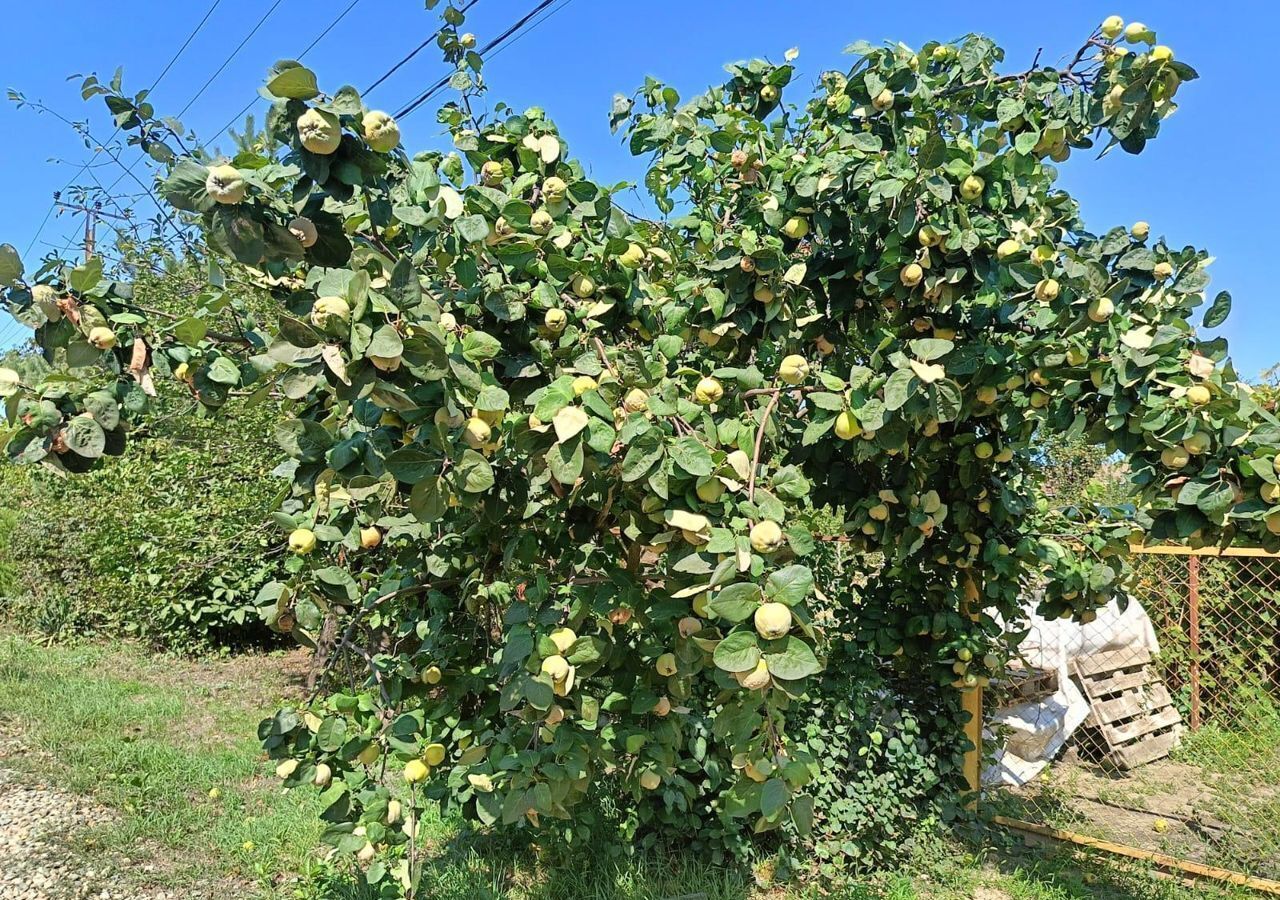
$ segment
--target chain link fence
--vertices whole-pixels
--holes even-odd
[[[1217,554],[1158,547],[1137,551],[1130,606],[1105,610],[1090,624],[1036,620],[1006,678],[986,698],[986,751],[994,761],[984,773],[988,801],[997,815],[1085,838],[1164,855],[1189,864],[1225,869],[1280,883],[1280,558],[1259,551],[1236,549]]]

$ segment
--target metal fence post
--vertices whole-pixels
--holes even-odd
[[[1192,554],[1188,559],[1189,628],[1190,656],[1190,729],[1197,730],[1201,723],[1201,681],[1200,658],[1200,594],[1199,589],[1200,557]]]

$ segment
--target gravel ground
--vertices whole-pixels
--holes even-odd
[[[164,891],[139,892],[135,882],[152,867],[130,859],[104,861],[98,857],[87,861],[73,843],[79,832],[110,824],[113,817],[109,810],[3,767],[3,759],[0,755],[0,900],[171,900],[179,895]]]

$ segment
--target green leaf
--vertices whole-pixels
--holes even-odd
[[[295,63],[281,69],[267,81],[266,88],[273,96],[295,100],[311,100],[320,94],[315,74],[310,70]]]
[[[749,671],[755,668],[761,657],[757,637],[753,631],[742,630],[732,633],[718,644],[713,653],[713,661],[720,669],[732,673]]]
[[[912,353],[920,360],[928,362],[941,357],[951,352],[955,344],[949,340],[930,338],[912,340],[908,343]]]
[[[760,806],[761,815],[767,818],[772,818],[785,808],[790,794],[789,788],[783,779],[775,777],[765,782],[761,791]]]
[[[488,237],[489,231],[488,223],[483,215],[474,214],[459,218],[454,224],[457,233],[465,242],[476,243],[483,241]]]
[[[13,245],[6,243],[0,245],[0,286],[10,286],[17,282],[24,274],[24,267],[17,250]]]
[[[709,449],[695,437],[691,435],[681,438],[672,444],[670,450],[670,456],[677,465],[689,474],[697,477],[709,475],[713,470],[713,462]]]
[[[494,485],[495,481],[494,473],[490,464],[486,458],[475,450],[467,449],[463,453],[456,470],[463,476],[463,490],[470,493],[481,493],[486,491]]]
[[[762,655],[772,676],[785,680],[797,680],[820,672],[822,669],[812,649],[806,642],[795,636],[789,636],[781,640],[782,648],[779,652],[771,647],[780,642],[772,642]]]
[[[209,366],[207,372],[208,379],[216,383],[233,386],[239,383],[241,379],[240,369],[227,357],[220,356],[215,358]]]
[[[409,446],[397,450],[389,455],[385,461],[386,468],[398,481],[408,484],[415,484],[440,473],[442,466],[440,457],[419,447]]]
[[[770,600],[793,606],[804,601],[812,591],[814,586],[813,572],[807,567],[799,565],[792,565],[769,574],[764,590],[765,596]]]
[[[884,408],[890,411],[898,410],[909,401],[915,381],[913,374],[909,369],[897,369],[889,378],[885,384],[884,391]]]
[[[103,264],[101,258],[95,256],[85,263],[72,270],[69,279],[70,286],[77,293],[82,294],[91,292],[103,278]]]
[[[502,349],[501,344],[497,339],[482,331],[471,331],[463,339],[462,352],[464,357],[473,362],[481,362],[495,358],[500,354]]]
[[[1220,291],[1209,308],[1205,313],[1203,320],[1203,327],[1210,329],[1219,327],[1227,320],[1232,308],[1232,297],[1228,291]]]
[[[723,618],[735,623],[743,621],[752,616],[760,605],[762,594],[761,587],[752,583],[738,583],[729,585],[712,595],[707,604],[710,611],[718,617]]]
[[[90,416],[74,416],[64,429],[64,438],[68,448],[80,456],[96,460],[103,455],[106,443],[106,437],[102,427]]]
[[[622,463],[622,479],[629,483],[642,479],[663,456],[663,447],[660,436],[653,431],[648,431],[635,439],[629,447]]]
[[[208,329],[207,323],[202,319],[195,317],[187,317],[178,322],[174,327],[174,336],[182,343],[189,346],[193,346],[200,343],[206,336]]]

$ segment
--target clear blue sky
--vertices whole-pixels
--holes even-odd
[[[856,39],[901,41],[913,46],[978,30],[1006,48],[1009,68],[1025,68],[1040,46],[1044,61],[1060,60],[1108,13],[1144,21],[1203,77],[1178,93],[1182,108],[1140,158],[1117,152],[1098,162],[1078,153],[1064,167],[1063,182],[1081,201],[1087,223],[1096,230],[1145,218],[1174,244],[1197,244],[1215,255],[1212,290],[1229,289],[1236,309],[1224,329],[1242,374],[1250,378],[1280,359],[1280,309],[1271,290],[1278,249],[1273,234],[1280,187],[1273,170],[1280,146],[1280,115],[1255,105],[1267,102],[1274,79],[1274,47],[1280,45],[1280,6],[1266,2],[999,3],[987,4],[764,0],[571,0],[551,18],[494,58],[486,70],[495,100],[545,107],[601,182],[638,179],[642,169],[607,130],[607,112],[614,92],[629,93],[650,73],[676,86],[686,98],[720,79],[722,64],[756,55],[780,61],[787,48],[799,47],[800,83],[807,85],[824,68],[844,65],[843,48]],[[96,72],[105,79],[121,64],[132,90],[149,85],[213,0],[164,5],[150,0],[47,0],[5,4],[4,29],[13,38],[0,58],[0,85],[40,99],[72,119],[87,118],[99,138],[112,131],[101,102],[83,103],[71,74]],[[86,157],[85,147],[64,123],[1,103],[0,240],[26,248],[57,191]],[[422,0],[363,0],[307,58],[325,87],[365,86],[436,28],[436,14],[424,12]],[[281,0],[280,7],[183,118],[197,133],[212,134],[251,99],[272,60],[296,56],[351,0]],[[161,112],[176,114],[271,5],[267,0],[221,0],[220,7],[151,98]],[[369,104],[394,111],[443,74],[443,65],[430,47],[368,97]],[[533,6],[535,0],[479,0],[467,23],[482,44]],[[420,149],[439,139],[433,111],[424,107],[403,123],[407,147]],[[61,245],[76,238],[78,224],[65,216],[51,219],[39,240]],[[0,347],[26,337],[0,312]],[[119,173],[107,165],[98,177],[113,181]],[[38,243],[30,258],[49,248]]]

